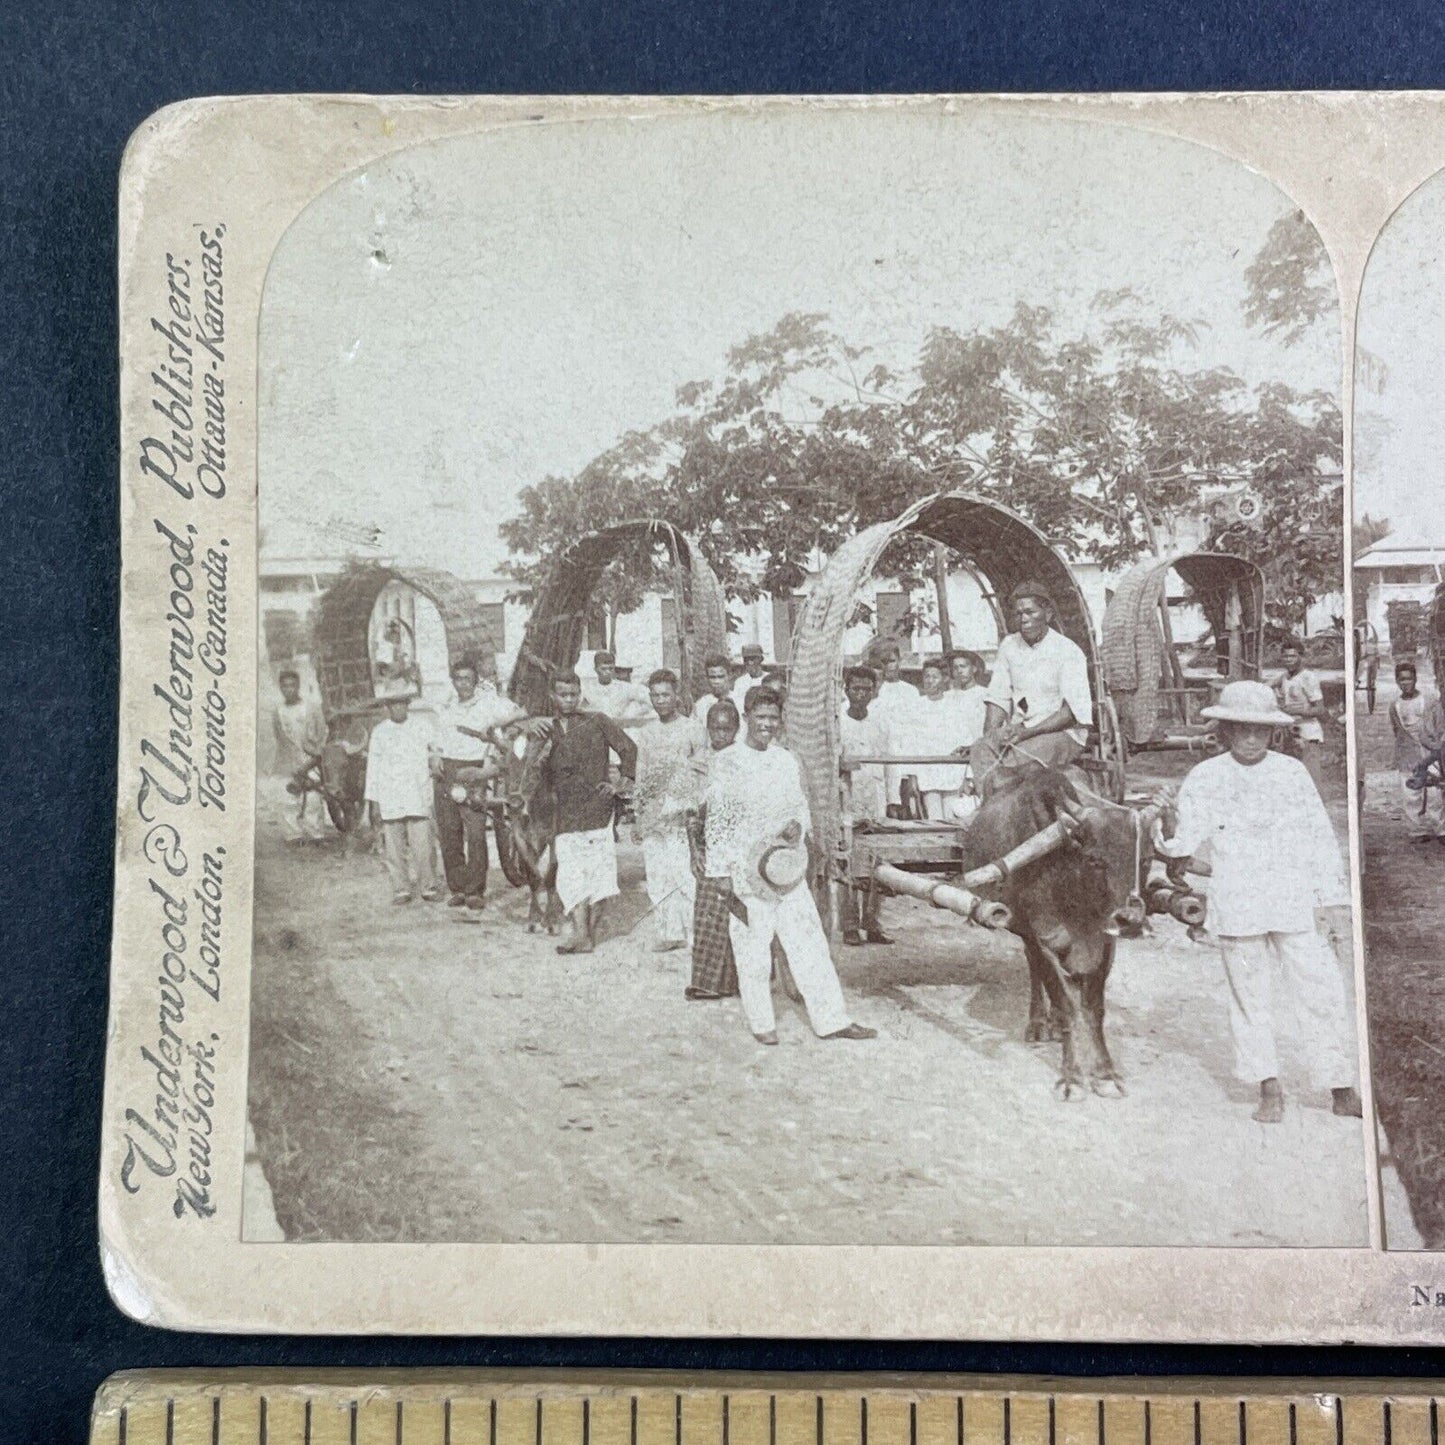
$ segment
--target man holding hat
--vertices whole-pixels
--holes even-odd
[[[1013,588],[1009,601],[1013,630],[1000,642],[986,699],[985,734],[972,751],[973,779],[985,798],[1016,770],[1039,767],[1066,768],[1084,749],[1093,714],[1093,695],[1084,651],[1055,627],[1057,608],[1047,589],[1038,582],[1026,581]]]
[[[780,941],[816,1035],[834,1039],[876,1038],[876,1030],[851,1022],[813,896],[807,884],[809,810],[798,761],[790,751],[771,745],[781,724],[781,702],[767,687],[755,687],[748,693],[745,737],[716,755],[706,797],[706,853],[709,874],[725,876],[731,887],[729,927],[743,1008],[749,1027],[761,1044],[778,1044],[770,986],[773,939]]]
[[[588,711],[600,713],[627,727],[637,727],[649,721],[653,715],[647,688],[616,677],[616,655],[610,650],[603,649],[595,652],[593,658],[594,676],[582,685],[582,706]]]
[[[1309,1067],[1316,1084],[1331,1089],[1334,1114],[1359,1118],[1355,1044],[1341,968],[1327,939],[1318,930],[1317,909],[1348,904],[1348,888],[1334,831],[1317,789],[1303,763],[1269,749],[1273,729],[1291,726],[1295,718],[1280,709],[1270,686],[1244,679],[1226,684],[1217,703],[1201,710],[1201,716],[1217,722],[1226,751],[1193,767],[1178,790],[1163,787],[1154,797],[1161,810],[1153,842],[1166,857],[1207,859],[1210,872],[1206,925],[1219,942],[1228,987],[1227,997],[1237,1076],[1261,1089],[1254,1118],[1261,1123],[1280,1123],[1284,1109],[1275,1034],[1275,1003],[1288,1003],[1310,1052]]]
[[[741,655],[744,666],[744,670],[733,683],[731,695],[740,715],[744,715],[747,693],[754,687],[759,685],[764,679],[764,650],[758,643],[752,642],[744,645],[741,650]]]

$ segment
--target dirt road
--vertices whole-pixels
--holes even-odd
[[[1414,840],[1423,827],[1417,816],[1409,816],[1392,765],[1392,738],[1386,709],[1398,694],[1383,667],[1376,713],[1358,713],[1359,744],[1366,786],[1363,811],[1366,974],[1376,1106],[1408,1203],[1408,1211],[1386,1211],[1388,1241],[1395,1247],[1445,1249],[1445,968],[1442,964],[1442,922],[1445,918],[1445,845]],[[1434,688],[1427,663],[1422,662],[1422,685]]]
[[[1065,1105],[1053,1095],[1058,1049],[1021,1042],[1028,992],[1021,946],[901,899],[884,905],[895,947],[836,950],[840,974],[858,1018],[880,1030],[876,1042],[819,1042],[796,1007],[779,998],[780,1047],[757,1046],[733,1001],[685,1002],[684,954],[655,955],[636,855],[625,852],[625,885],[595,956],[562,959],[548,937],[525,932],[525,897],[494,874],[489,905],[476,924],[441,906],[393,907],[373,856],[345,856],[338,846],[283,847],[273,801],[260,810],[250,1109],[260,1159],[285,1235],[305,1239],[1112,1244],[1357,1245],[1366,1242],[1364,1138],[1359,1122],[1340,1120],[1289,1064],[1287,1121],[1273,1128],[1251,1122],[1252,1089],[1233,1082],[1218,956],[1171,920],[1153,920],[1153,936],[1122,943],[1110,988],[1109,1035],[1129,1096]]]

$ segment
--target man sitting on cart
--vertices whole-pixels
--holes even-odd
[[[985,799],[1018,770],[1041,767],[1065,768],[1082,754],[1093,712],[1093,697],[1085,652],[1056,628],[1057,608],[1047,588],[1031,580],[1014,587],[1008,600],[1013,630],[1000,642],[987,695],[985,733],[971,751],[974,783]]]

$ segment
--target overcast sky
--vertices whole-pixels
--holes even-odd
[[[1243,272],[1289,201],[1258,174],[1205,148],[1113,125],[1009,116],[932,117],[874,112],[547,125],[421,146],[346,178],[316,200],[289,229],[271,265],[261,321],[260,500],[268,554],[334,552],[350,528],[380,527],[382,549],[400,559],[485,577],[504,554],[495,525],[513,511],[517,489],[550,473],[573,473],[623,432],[668,415],[679,383],[720,375],[728,348],[791,311],[824,311],[843,335],[894,363],[910,360],[931,324],[964,330],[1005,321],[1018,301],[1054,307],[1067,324],[1082,325],[1097,291],[1132,286],[1150,309],[1207,321],[1195,359],[1301,387],[1339,387],[1338,326],[1325,323],[1288,351],[1242,325]]]
[[[1355,511],[1390,518],[1399,541],[1445,546],[1445,337],[1445,275],[1441,268],[1441,242],[1445,232],[1445,176],[1436,175],[1407,200],[1385,228],[1371,255],[1363,286],[1359,317],[1359,342],[1376,363],[1359,368],[1355,481]]]

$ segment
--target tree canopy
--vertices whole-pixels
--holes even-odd
[[[1341,418],[1334,397],[1274,382],[1251,388],[1232,369],[1190,365],[1201,322],[1166,315],[1142,320],[1139,300],[1127,291],[1099,295],[1086,328],[1067,334],[1049,308],[1019,305],[1005,324],[968,331],[933,327],[907,364],[886,361],[842,336],[821,313],[794,313],[730,350],[722,377],[680,387],[675,413],[643,431],[629,433],[570,478],[550,477],[522,491],[518,514],[501,527],[514,556],[508,567],[525,589],[576,536],[613,521],[657,515],[696,537],[731,596],[792,592],[820,553],[826,557],[859,528],[897,515],[909,502],[947,488],[962,488],[997,499],[1025,515],[1069,557],[1117,567],[1168,544],[1172,517],[1202,511],[1201,492],[1248,484],[1265,504],[1256,525],[1217,526],[1208,545],[1253,557],[1265,567],[1276,620],[1297,626],[1312,600],[1341,586]],[[633,557],[615,564],[604,591],[610,606],[628,611],[656,577],[651,558]],[[917,578],[928,554],[927,544],[902,542],[889,549],[881,569],[906,581]]]
[[[1246,271],[1245,321],[1290,345],[1300,340],[1317,320],[1335,313],[1338,304],[1334,273],[1319,234],[1301,210],[1296,210],[1273,223],[1259,252]]]

